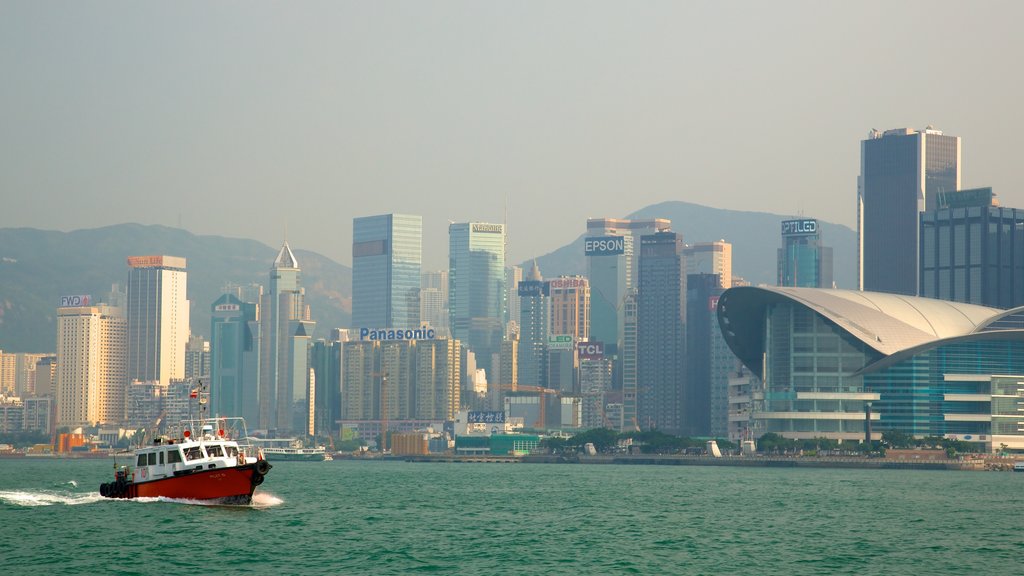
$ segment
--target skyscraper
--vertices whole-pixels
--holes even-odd
[[[1024,210],[999,206],[990,187],[939,195],[937,207],[920,214],[920,237],[921,253],[920,296],[945,300],[977,304],[1001,308],[1013,308],[1024,304]]]
[[[438,337],[445,337],[449,335],[449,299],[448,292],[449,288],[448,271],[443,269],[442,271],[426,272],[422,274],[420,293],[420,323],[435,329]]]
[[[719,276],[720,285],[725,288],[732,287],[732,244],[723,240],[701,243],[685,246],[683,252],[687,268],[687,274],[714,274]]]
[[[591,290],[590,300],[591,312],[591,338],[604,344],[605,356],[617,361],[623,335],[624,309],[624,302],[626,295],[632,286],[633,235],[620,235],[596,236],[585,238],[585,254],[587,261],[587,274]],[[613,386],[617,388],[619,384],[613,381]]]
[[[308,307],[305,303],[299,264],[286,241],[271,268],[269,290],[264,294],[261,306],[261,338],[263,347],[261,351],[259,428],[283,431],[296,430],[295,402],[306,400],[309,374],[308,357],[308,345],[316,324],[310,320]],[[303,411],[299,415],[304,419],[308,407],[298,406]]]
[[[547,292],[549,302],[551,327],[549,332],[553,335],[568,335],[573,337],[574,342],[590,340],[590,287],[587,278],[580,276],[562,276],[548,281]]]
[[[503,333],[503,324],[505,288],[505,246],[504,225],[478,222],[466,223],[454,223],[449,226],[450,249],[449,254],[449,287],[450,329],[452,336],[462,342],[475,353],[478,367],[490,373],[493,355],[499,354]]]
[[[546,364],[549,323],[546,288],[535,260],[525,280],[520,281],[518,289],[520,304],[520,330],[518,360],[518,383],[523,385],[546,386],[547,368]]]
[[[861,144],[861,168],[858,180],[858,275],[860,290],[916,295],[918,290],[918,213],[932,208],[939,193],[959,190],[961,175],[961,145],[959,137],[943,135],[941,131],[929,127],[922,131],[899,129],[882,132],[874,131]]]
[[[210,413],[228,416],[241,416],[254,425],[259,422],[259,399],[261,336],[258,301],[245,301],[230,293],[225,293],[211,305],[211,354]]]
[[[823,245],[819,225],[816,219],[785,220],[781,224],[782,246],[777,252],[778,286],[828,288],[832,287],[833,267],[832,248]]]
[[[643,429],[657,429],[670,434],[684,433],[685,334],[684,330],[686,282],[681,235],[673,232],[660,232],[641,237],[637,313],[637,385],[639,426]]]
[[[185,258],[169,256],[136,256],[128,258],[129,273],[127,318],[128,326],[128,380],[153,381],[168,385],[171,379],[182,379],[185,375],[185,352],[189,334],[189,303],[186,298],[187,278]]]
[[[630,271],[629,286],[635,288],[640,271],[640,237],[645,235],[668,231],[672,228],[672,221],[665,218],[646,218],[642,220],[627,220],[620,218],[587,218],[587,236],[629,236],[633,245],[632,260],[629,266]]]
[[[723,418],[727,409],[727,374],[716,374],[713,360],[715,336],[720,333],[716,312],[718,298],[724,290],[717,274],[689,274],[687,278],[686,315],[686,375],[683,398],[684,412],[684,433],[689,436],[707,436],[711,434],[711,421],[713,389],[720,404],[718,408]]]
[[[353,282],[352,323],[353,327],[411,329],[418,328],[420,320],[420,297],[422,246],[422,217],[417,215],[386,214],[382,215],[354,218],[353,223]]]
[[[98,423],[120,425],[125,419],[127,387],[128,327],[120,309],[102,305],[58,308],[57,373],[56,383],[57,423],[63,426],[94,425]]]

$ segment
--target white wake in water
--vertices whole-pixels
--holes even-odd
[[[277,506],[283,503],[282,499],[269,493],[261,492],[253,495],[252,504],[253,507],[263,508]]]
[[[76,505],[94,503],[105,499],[96,492],[77,494],[50,492],[10,491],[0,491],[0,502],[13,505],[31,507],[35,506],[66,505]]]

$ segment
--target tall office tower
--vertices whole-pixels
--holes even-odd
[[[638,400],[638,371],[637,367],[638,347],[638,308],[637,304],[638,296],[637,291],[634,287],[628,291],[624,299],[623,308],[623,342],[621,350],[622,366],[622,415],[621,419],[622,431],[639,431]]]
[[[128,381],[128,325],[120,309],[102,305],[58,308],[56,401],[57,405],[57,423],[62,426],[94,425],[98,423],[121,425],[125,417],[125,404]]]
[[[186,298],[187,278],[185,258],[169,256],[136,256],[127,258],[129,269],[127,318],[128,324],[128,380],[157,381],[167,385],[172,379],[182,379],[185,374],[185,350],[189,335],[189,302]]]
[[[639,255],[640,237],[671,229],[671,220],[662,218],[633,220],[608,218],[587,218],[587,237],[604,236],[630,236],[633,248],[633,252],[630,266],[631,276],[629,282],[629,287],[635,287],[638,281],[639,267]]]
[[[985,305],[1000,308],[1013,308],[1024,304],[1024,210],[998,206],[990,187],[937,195],[937,208],[920,214],[920,236],[921,254],[920,295],[932,298]]]
[[[437,337],[447,337],[449,333],[449,301],[448,292],[449,288],[448,273],[446,270],[423,273],[421,278],[420,299],[420,323],[425,324],[434,329]]]
[[[56,393],[57,363],[56,354],[51,354],[41,358],[38,363],[36,368],[35,391],[35,396],[40,397],[46,396],[55,397]]]
[[[899,129],[882,132],[873,130],[861,144],[861,168],[858,180],[858,275],[860,290],[916,295],[918,290],[918,270],[919,212],[933,207],[938,193],[960,190],[961,168],[961,143],[959,137],[945,135],[929,127],[922,131]]]
[[[304,300],[304,289],[301,285],[301,270],[287,242],[285,242],[271,268],[269,290],[264,294],[260,309],[262,351],[260,357],[259,428],[286,431],[293,430],[295,404],[306,399],[309,373],[308,368],[308,344],[316,324],[310,320],[309,310]]]
[[[587,429],[600,428],[604,427],[618,429],[619,423],[612,424],[605,414],[605,395],[611,391],[612,367],[611,360],[603,357],[602,353],[595,350],[601,350],[601,346],[583,343],[579,350],[580,358],[579,374],[582,416],[582,428]],[[587,351],[588,345],[591,351]]]
[[[254,427],[259,421],[260,398],[259,394],[261,338],[258,301],[246,301],[239,298],[237,292],[224,294],[211,305],[210,413],[228,416],[241,416]],[[257,293],[249,297],[259,297]]]
[[[619,349],[622,344],[624,320],[624,303],[626,295],[632,286],[633,236],[629,235],[590,236],[585,239],[585,254],[587,262],[587,274],[591,290],[591,339],[603,343],[606,357],[613,359],[613,364],[619,364]],[[621,388],[621,383],[613,379],[613,388]],[[616,367],[615,374],[621,374],[621,367]]]
[[[660,232],[641,237],[638,294],[637,388],[638,396],[638,419],[641,430],[657,429],[670,434],[684,433],[685,331],[685,302],[686,288],[685,265],[682,253],[682,236],[673,232]]]
[[[686,376],[683,396],[684,418],[683,432],[688,436],[711,436],[712,391],[714,387],[719,405],[715,407],[722,413],[727,409],[727,401],[724,406],[720,403],[727,398],[727,386],[723,386],[725,375],[715,373],[715,351],[714,342],[716,335],[721,340],[716,311],[718,298],[724,290],[717,274],[688,274],[686,285]]]
[[[520,303],[520,338],[518,366],[518,384],[534,386],[545,386],[547,373],[546,359],[549,330],[548,308],[546,286],[542,279],[539,269],[535,260],[526,279],[519,283],[518,292]]]
[[[778,272],[777,281],[778,286],[796,287],[831,288],[833,283],[833,252],[831,247],[824,246],[818,222],[814,219],[796,219],[781,222],[782,247],[778,250],[777,265]]]
[[[211,367],[210,342],[205,340],[202,336],[196,335],[191,335],[188,340],[186,347],[185,357],[186,361],[185,368],[185,378],[205,379],[209,378],[211,371]]]
[[[352,327],[411,329],[418,328],[420,321],[420,297],[422,246],[422,217],[417,215],[387,214],[353,219],[353,268]]]
[[[523,278],[523,269],[518,266],[510,266],[505,269],[505,293],[504,298],[505,308],[504,321],[506,326],[510,323],[518,323],[520,315],[518,292],[518,284]]]
[[[590,287],[587,278],[580,276],[563,276],[548,281],[548,297],[550,309],[551,335],[571,335],[574,342],[590,340]]]
[[[502,347],[499,359],[499,365],[491,385],[495,392],[499,392],[502,390],[515,388],[519,382],[518,372],[519,366],[519,359],[520,341],[517,339],[507,339],[502,342]],[[518,296],[514,299],[518,300]]]
[[[503,334],[505,267],[505,244],[504,225],[476,222],[466,223],[454,223],[449,226],[450,249],[449,256],[449,282],[450,330],[452,335],[475,353],[478,367],[490,374],[492,366],[492,355],[499,353]]]
[[[687,268],[687,274],[718,274],[722,288],[730,288],[733,282],[732,273],[732,245],[724,240],[712,241],[714,242],[701,243],[685,246],[683,252]]]
[[[318,436],[333,435],[340,431],[337,422],[340,418],[340,400],[342,381],[341,371],[343,351],[343,342],[339,340],[328,340],[320,339],[313,343],[310,352],[310,367],[314,374],[310,421],[311,435]]]

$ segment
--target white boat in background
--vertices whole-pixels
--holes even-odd
[[[263,453],[266,459],[270,461],[323,461],[331,459],[327,453],[325,447],[322,446],[314,448],[297,448],[293,447],[285,448],[275,448],[269,447],[263,448]]]
[[[1013,470],[1015,471],[1013,472],[1024,472],[1024,461],[1017,461],[1019,462],[1015,462]]]

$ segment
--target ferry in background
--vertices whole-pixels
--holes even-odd
[[[1019,461],[1014,463],[1014,467],[1013,470],[1015,472],[1024,472],[1024,461]]]
[[[297,448],[293,447],[285,448],[277,448],[267,447],[262,449],[266,458],[271,461],[325,461],[334,459],[327,452],[324,446],[320,446],[315,448]]]

